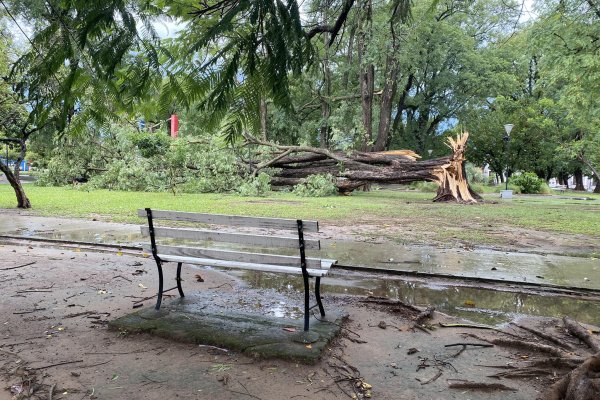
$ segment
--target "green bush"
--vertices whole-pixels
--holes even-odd
[[[410,183],[410,187],[422,192],[434,193],[437,192],[439,186],[437,183],[433,182],[428,182],[423,181],[419,182],[415,182],[411,184]]]
[[[469,183],[484,183],[485,180],[482,169],[478,167],[471,163],[466,163],[465,169]]]
[[[472,190],[477,193],[480,194],[484,193],[485,191],[483,184],[479,183],[472,183],[470,182],[469,184]]]
[[[317,175],[312,175],[304,179],[302,183],[294,186],[293,193],[302,197],[322,197],[331,196],[337,194],[338,190],[334,183],[334,179],[332,175],[328,174],[315,174]]]
[[[520,188],[520,192],[524,194],[538,194],[542,192],[542,187],[545,183],[542,179],[538,178],[536,174],[531,172],[527,172],[510,178],[510,183]]]
[[[270,182],[270,177],[267,173],[261,172],[259,175],[249,180],[245,181],[237,188],[236,192],[242,196],[266,196],[271,189]]]

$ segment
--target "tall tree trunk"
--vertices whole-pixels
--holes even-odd
[[[25,209],[31,208],[31,203],[26,195],[22,185],[19,179],[15,175],[13,171],[6,165],[0,161],[0,171],[6,175],[8,181],[12,187],[15,193],[17,200],[17,207]]]
[[[594,193],[600,193],[600,178],[596,178],[595,181],[595,188],[593,192]]]
[[[361,97],[362,119],[365,134],[361,141],[361,151],[368,151],[373,138],[372,129],[373,98],[374,88],[374,65],[371,63],[365,63],[365,58],[367,47],[367,38],[371,36],[372,25],[371,0],[366,0],[363,9],[363,17],[361,29],[359,36],[358,47],[358,53],[360,68],[360,87]]]
[[[366,67],[366,70],[361,73],[361,96],[362,118],[365,133],[361,145],[361,151],[369,151],[373,136],[372,129],[373,100],[374,84],[374,66],[371,64]]]
[[[395,115],[392,127],[392,132],[399,135],[401,138],[404,134],[404,125],[403,120],[404,111],[406,107],[406,100],[412,87],[414,80],[414,74],[410,73],[407,79],[407,82],[404,87],[398,101]]]
[[[329,45],[330,35],[325,32],[322,36],[324,43],[324,54],[322,62],[323,72],[323,87],[325,95],[321,97],[322,122],[320,127],[319,142],[321,148],[329,148],[330,134],[329,120],[331,113],[331,70],[329,62],[329,51],[330,47]],[[325,1],[322,13],[322,24],[327,26],[327,11],[330,5],[330,1]]]
[[[581,168],[577,168],[574,173],[575,182],[575,186],[574,190],[579,191],[585,191],[585,188],[583,184],[583,173]]]
[[[397,90],[397,86],[398,64],[395,57],[395,50],[393,53],[387,56],[386,65],[386,81],[383,88],[380,103],[380,111],[378,133],[374,147],[374,151],[384,151],[389,143],[390,135],[390,126],[391,120],[392,102]]]

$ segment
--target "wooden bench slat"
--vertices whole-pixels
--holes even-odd
[[[287,219],[260,217],[237,216],[231,215],[209,214],[173,211],[159,210],[152,210],[152,215],[153,219],[160,219],[192,222],[221,225],[226,225],[274,229],[289,230],[297,230],[297,221],[293,219]],[[318,221],[307,221],[303,220],[303,230],[306,232],[319,232]],[[138,216],[143,217],[147,216],[145,209],[138,209]]]
[[[262,264],[270,264],[300,267],[300,257],[259,253],[244,252],[220,249],[161,245],[157,245],[157,252],[164,255],[179,256],[208,259],[214,259]],[[306,258],[307,268],[318,269],[329,269],[333,263],[333,260],[323,260],[315,258]],[[151,252],[151,248],[148,245],[144,246],[144,251]]]
[[[161,260],[166,261],[208,266],[243,269],[277,273],[302,274],[302,269],[299,267],[284,266],[230,261],[196,258],[192,257],[176,256],[158,253]],[[321,277],[327,275],[328,271],[320,269],[307,269],[310,276]]]
[[[160,237],[206,241],[224,242],[256,246],[298,248],[298,238],[290,237],[267,236],[233,233],[204,230],[199,230],[180,228],[155,227],[154,230],[155,237]],[[319,240],[309,239],[305,239],[305,249],[320,249],[320,244]],[[149,236],[149,228],[145,226],[140,228],[143,235]]]

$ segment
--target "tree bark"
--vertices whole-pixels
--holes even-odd
[[[361,151],[368,151],[373,138],[372,129],[373,98],[374,88],[374,76],[375,72],[373,63],[365,63],[365,58],[367,47],[367,38],[370,34],[372,29],[371,0],[367,0],[363,10],[364,14],[364,18],[359,36],[358,49],[358,55],[360,67],[360,86],[361,98],[362,120],[365,133],[361,143]]]
[[[329,149],[330,135],[329,119],[331,114],[331,106],[329,102],[331,97],[331,70],[329,62],[329,33],[323,33],[324,47],[324,56],[322,61],[323,73],[323,85],[325,96],[321,96],[322,123],[321,124],[319,138],[320,147]],[[330,5],[326,0],[324,9],[322,12],[322,21],[325,26],[327,23],[327,11]]]
[[[380,101],[380,114],[377,138],[374,147],[374,151],[384,151],[389,143],[390,135],[390,127],[392,106],[392,102],[397,90],[397,84],[398,64],[393,53],[387,57],[386,66],[386,81],[382,93]]]
[[[270,146],[278,151],[272,161],[255,164],[255,171],[267,167],[274,167],[280,169],[270,182],[274,185],[295,185],[302,182],[304,178],[316,174],[330,174],[335,178],[334,182],[340,193],[346,193],[371,183],[388,183],[405,184],[417,181],[427,181],[436,182],[439,187],[435,201],[452,201],[468,203],[474,203],[481,199],[469,186],[464,168],[464,156],[468,134],[464,133],[455,139],[449,138],[448,143],[452,151],[451,155],[435,159],[417,161],[421,157],[409,150],[402,150],[382,152],[355,152],[351,153],[335,152],[324,149],[301,146],[285,146],[264,142],[246,135],[247,143]]]
[[[4,173],[8,181],[12,187],[15,193],[17,200],[17,207],[25,209],[31,208],[31,204],[30,201],[26,195],[22,185],[18,177],[14,173],[8,166],[1,162],[0,163],[0,171]]]
[[[582,168],[577,168],[574,173],[575,181],[575,186],[574,190],[579,191],[585,191],[585,188],[583,184],[583,173],[581,169]]]

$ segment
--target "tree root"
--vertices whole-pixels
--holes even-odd
[[[562,357],[564,354],[564,352],[553,347],[541,344],[525,341],[518,340],[500,339],[501,338],[489,339],[483,338],[476,335],[468,333],[464,335],[480,340],[499,346],[504,347],[508,347],[522,349],[537,352],[543,353],[550,354],[556,357]]]
[[[577,337],[583,342],[595,353],[600,352],[600,344],[588,333],[586,329],[577,322],[567,316],[563,317],[563,322],[569,333]]]
[[[600,396],[600,352],[595,355],[590,357],[579,366],[570,372],[550,387],[538,400],[597,400]]]
[[[564,349],[571,350],[573,349],[572,346],[554,337],[543,332],[539,331],[511,322],[510,324],[526,331],[540,338],[556,345]]]

